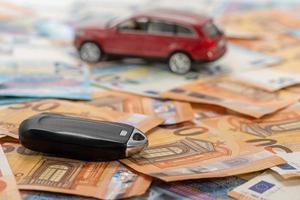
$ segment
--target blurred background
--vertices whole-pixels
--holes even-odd
[[[47,1],[33,0],[0,0],[0,81],[2,90],[0,90],[0,104],[7,104],[34,100],[34,98],[55,98],[80,99],[86,100],[91,99],[91,90],[90,83],[97,87],[120,90],[150,96],[158,97],[158,93],[164,91],[193,80],[212,75],[242,71],[270,66],[281,62],[293,54],[281,50],[298,43],[300,35],[299,14],[300,4],[299,0],[253,0],[249,1],[227,0],[189,0],[185,1],[177,0],[66,0],[62,1],[58,0]],[[223,30],[229,42],[227,53],[220,59],[214,62],[198,64],[191,72],[185,75],[178,75],[170,73],[165,63],[150,62],[139,59],[126,59],[114,61],[106,61],[91,65],[81,62],[77,52],[73,45],[74,32],[76,26],[96,20],[105,20],[117,17],[123,18],[140,10],[156,8],[169,8],[202,14],[212,17],[219,28]],[[79,91],[75,94],[70,94],[70,87]],[[71,67],[85,65],[76,71]],[[165,84],[154,84],[163,80]]]
[[[239,12],[261,9],[279,8],[288,10],[295,15],[299,15],[298,11],[300,2],[297,0],[287,0],[283,1],[277,0],[251,0],[244,1],[240,0],[189,0],[185,1],[175,0],[85,0],[66,0],[62,1],[56,0],[50,1],[28,0],[14,0],[6,1],[0,0],[0,6],[1,12],[0,17],[1,23],[0,32],[10,32],[22,34],[33,34],[39,36],[55,39],[67,39],[71,40],[74,34],[73,29],[74,25],[97,18],[110,18],[113,16],[126,16],[139,10],[157,8],[168,8],[184,10],[207,15],[217,19],[222,16]]]

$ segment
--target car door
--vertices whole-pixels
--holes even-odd
[[[143,43],[143,53],[145,56],[158,57],[163,57],[161,58],[167,57],[174,45],[176,45],[175,26],[173,23],[160,20],[152,19],[150,19],[150,20],[147,27],[147,31],[148,35],[144,38]]]
[[[107,42],[106,40],[105,48],[108,53],[113,54],[129,55],[136,56],[141,56],[142,54],[141,50],[142,46],[142,41],[144,40],[147,28],[147,22],[148,24],[147,18],[137,18],[135,19],[129,19],[122,22],[112,29],[111,33],[109,36]]]
[[[179,50],[187,53],[191,56],[192,56],[198,52],[203,52],[201,51],[206,50],[204,46],[203,45],[203,40],[199,36],[196,31],[193,27],[185,24],[178,24],[177,22],[176,27],[176,39],[177,49],[175,50]]]

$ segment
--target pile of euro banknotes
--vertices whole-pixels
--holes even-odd
[[[49,3],[49,9],[54,7],[51,20],[45,21],[50,18],[36,1],[29,6],[16,1],[0,1],[0,161],[0,200],[81,200],[104,199],[179,199],[210,199],[263,199],[268,200],[299,199],[300,193],[300,17],[300,3],[284,7],[278,1],[275,8],[263,0],[257,7],[249,10],[237,2],[224,4],[222,9],[214,4],[207,11],[220,14],[214,19],[226,31],[228,51],[222,58],[214,62],[197,65],[193,71],[185,75],[172,74],[164,63],[150,63],[137,59],[129,59],[114,61],[104,61],[91,66],[81,62],[72,45],[72,26],[89,17],[101,17],[85,15],[93,12],[78,1],[69,11],[76,14],[76,9],[83,8],[77,15],[62,24],[61,10]],[[91,162],[54,157],[31,151],[20,145],[18,139],[18,128],[23,119],[42,112],[53,112],[74,115],[87,118],[120,122],[133,125],[146,133],[150,144],[144,151],[127,159],[109,162]],[[155,6],[157,1],[140,1],[149,6]],[[101,10],[108,10],[112,7],[107,7]]]

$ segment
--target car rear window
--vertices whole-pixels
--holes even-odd
[[[219,35],[220,35],[220,31],[219,30],[213,23],[209,22],[207,23],[203,26],[203,31],[206,36],[210,38],[213,38]]]

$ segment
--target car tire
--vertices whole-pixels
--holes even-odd
[[[169,63],[169,69],[173,72],[177,74],[185,74],[189,72],[191,70],[192,66],[192,61],[190,57],[190,56],[185,53],[181,52],[174,52],[169,58],[168,65]]]
[[[84,61],[85,61],[89,63],[95,63],[99,61],[103,58],[103,52],[100,47],[96,43],[92,42],[87,42],[83,43],[79,50],[80,58]]]

